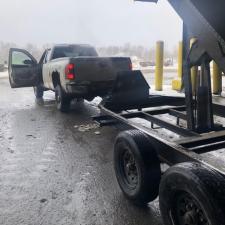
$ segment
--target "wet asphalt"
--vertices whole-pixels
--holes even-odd
[[[157,200],[145,208],[139,208],[128,201],[123,195],[118,187],[113,168],[113,145],[115,137],[119,131],[118,127],[108,127],[98,128],[94,126],[91,116],[100,114],[95,102],[86,102],[73,105],[70,114],[62,114],[56,110],[54,98],[54,94],[50,92],[45,94],[45,102],[43,106],[36,105],[32,88],[10,89],[7,78],[2,78],[0,82],[0,225],[7,225],[131,225],[162,225],[159,209]],[[87,126],[90,130],[83,132]]]

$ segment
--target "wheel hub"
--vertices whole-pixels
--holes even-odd
[[[59,104],[61,101],[61,99],[59,94],[58,93],[57,91],[56,96],[56,100]]]
[[[193,225],[197,224],[197,220],[196,215],[193,209],[192,211],[188,212],[185,213],[184,217],[184,221],[189,225]]]
[[[209,225],[209,223],[201,207],[197,201],[189,194],[187,193],[185,193],[180,196],[177,199],[175,207],[175,221],[177,221],[178,222],[174,224],[183,225]]]
[[[127,182],[130,186],[136,186],[138,182],[138,175],[137,171],[136,162],[135,162],[133,154],[128,150],[127,150],[124,155],[123,160],[123,164],[124,172]]]

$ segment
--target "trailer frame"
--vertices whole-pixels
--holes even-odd
[[[123,113],[118,113],[104,105],[104,102],[100,103],[99,107],[103,115],[92,117],[101,126],[111,126],[119,123],[126,125],[128,129],[135,129],[139,130],[147,135],[154,146],[157,152],[159,158],[162,163],[165,163],[171,166],[183,162],[197,162],[202,163],[215,170],[225,176],[225,167],[222,161],[214,159],[210,157],[204,156],[202,154],[218,150],[225,147],[225,128],[219,125],[217,126],[215,130],[207,133],[200,134],[187,129],[179,125],[180,120],[186,120],[187,118],[185,105],[183,105],[180,97],[167,96],[151,95],[148,101],[139,105],[129,107],[129,108],[123,109]],[[158,125],[157,129],[162,128],[182,137],[175,141],[171,141],[162,137],[154,131],[156,129],[154,125]],[[225,118],[225,106],[214,103],[213,107],[215,115]],[[163,116],[164,114],[168,114],[174,117],[176,121],[176,125],[162,119],[156,116]],[[130,120],[136,118],[141,119],[151,123],[151,127],[146,127],[141,124],[132,121]]]
[[[213,155],[205,154],[225,148],[225,127],[219,124],[214,123],[210,129],[193,129],[189,127],[188,119],[190,119],[188,107],[185,103],[187,99],[183,97],[156,95],[149,95],[149,86],[140,71],[133,71],[119,73],[112,89],[99,105],[102,114],[93,118],[101,126],[120,124],[125,125],[128,131],[120,132],[116,139],[114,146],[114,168],[118,183],[125,196],[134,203],[145,204],[154,200],[159,196],[159,204],[163,219],[166,224],[182,225],[191,224],[199,224],[199,220],[202,220],[213,225],[218,225],[220,220],[225,221],[225,170],[224,161]],[[213,102],[211,105],[214,115],[225,118],[225,106]],[[171,138],[168,134],[168,132],[172,133],[176,138]],[[212,213],[214,208],[220,209],[216,213]],[[162,168],[162,164],[166,164],[170,167]],[[210,198],[205,207],[205,200]],[[198,214],[204,211],[203,217]],[[166,130],[165,134],[159,132]],[[181,119],[187,123],[181,123]],[[156,133],[155,129],[160,129]],[[209,207],[213,204],[213,209]],[[183,212],[179,212],[181,207]],[[185,206],[181,202],[185,202]],[[180,219],[182,223],[178,222]]]

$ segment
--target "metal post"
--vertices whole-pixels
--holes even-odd
[[[187,128],[192,131],[195,131],[195,118],[194,114],[193,95],[191,79],[191,72],[189,66],[189,61],[190,41],[190,36],[192,36],[190,33],[190,32],[185,24],[183,24],[183,78],[182,78],[184,86],[185,94],[186,109],[187,117]]]
[[[198,74],[198,68],[199,67],[195,66],[191,68],[191,77],[192,89],[194,95],[196,91],[197,76]],[[190,47],[191,49],[192,45],[198,40],[195,38],[191,38],[190,43]]]
[[[164,90],[163,89],[163,74],[164,58],[164,42],[162,41],[158,41],[156,44],[156,60],[155,77],[155,90],[160,91]]]
[[[222,91],[222,72],[219,68],[217,64],[213,61],[213,92],[212,90],[213,94],[218,95],[220,95]]]
[[[212,131],[214,128],[213,110],[212,103],[211,81],[210,70],[210,61],[206,59],[206,60],[202,62],[201,69],[201,71],[199,79],[199,83],[197,91],[197,130],[200,132],[205,132]]]
[[[182,87],[182,82],[183,66],[183,42],[181,42],[183,41],[179,42],[178,51],[178,79],[174,79],[172,82],[172,89],[175,90],[180,91]]]
[[[183,70],[182,71],[183,61],[183,42],[181,42],[183,41],[179,42],[178,55],[178,78],[182,79],[180,78],[182,78],[182,74]]]

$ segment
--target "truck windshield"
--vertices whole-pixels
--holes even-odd
[[[55,48],[52,57],[52,59],[67,57],[78,57],[87,56],[94,57],[98,56],[97,52],[96,51],[93,47],[85,46],[60,46]]]

